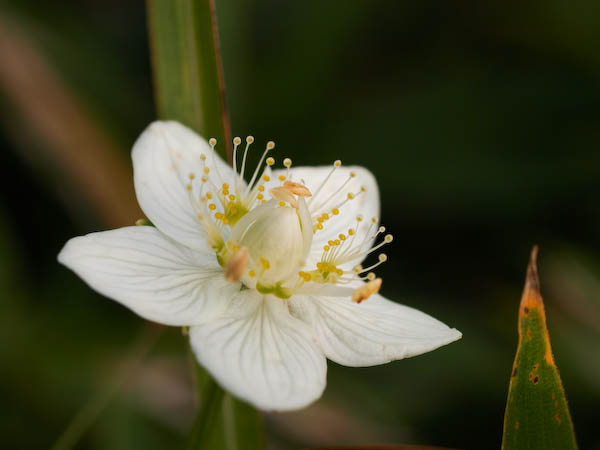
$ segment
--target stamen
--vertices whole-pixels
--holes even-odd
[[[248,264],[249,260],[249,254],[248,249],[244,247],[235,252],[227,264],[224,271],[225,279],[229,282],[235,282],[240,280]]]
[[[286,181],[283,186],[286,189],[298,196],[304,197],[308,197],[312,196],[312,195],[309,189],[305,186],[301,184],[289,181]]]
[[[337,159],[334,163],[332,168],[326,177],[321,184],[320,184],[315,193],[309,202],[309,206],[313,203],[318,196],[321,191],[337,168],[341,166],[341,161]]]
[[[292,165],[292,160],[289,158],[285,158],[283,162],[283,164],[286,168],[287,169],[286,172],[285,179],[289,179],[289,176],[290,168]],[[280,178],[281,180],[281,177]]]
[[[293,193],[288,189],[284,187],[275,187],[277,188],[272,188],[269,192],[273,198],[277,199],[283,202],[287,202],[291,204],[294,208],[298,208],[297,200]]]
[[[243,181],[245,171],[245,167],[248,151],[250,146],[254,141],[254,137],[252,136],[247,136],[246,141],[246,145],[243,157],[242,165],[240,173],[240,177]],[[239,192],[236,191],[236,192],[239,196]]]
[[[360,303],[368,298],[372,295],[377,293],[380,289],[382,284],[382,278],[374,278],[374,279],[366,283],[359,288],[353,293],[352,297],[352,301],[356,303]]]
[[[241,143],[241,138],[236,136],[233,140],[234,147],[233,152],[233,161],[234,183],[234,188],[237,194],[238,190],[237,161],[237,149],[238,147]]]
[[[273,141],[269,141],[266,146],[266,148],[259,162],[244,194],[244,198],[245,197],[249,194],[251,187],[252,186],[253,186],[256,179],[258,175],[259,171],[268,152],[275,148],[275,144]]]

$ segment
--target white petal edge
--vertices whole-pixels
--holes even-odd
[[[169,121],[156,121],[149,125],[136,141],[132,150],[134,173],[134,181],[137,198],[141,208],[149,219],[159,230],[180,243],[198,250],[207,250],[206,233],[203,226],[197,219],[197,215],[189,199],[189,193],[186,187],[190,182],[190,173],[195,177],[193,181],[193,195],[199,198],[200,182],[204,167],[200,157],[206,155],[205,163],[209,170],[208,176],[219,189],[224,181],[233,186],[234,171],[214,152],[206,141],[192,130],[177,122]]]
[[[143,318],[163,324],[177,326],[186,326],[199,323],[221,313],[227,304],[225,299],[231,297],[240,288],[239,284],[231,284],[226,282],[213,254],[205,254],[193,251],[171,240],[154,227],[136,226],[89,234],[69,240],[58,256],[58,261],[72,270],[96,291],[122,304]]]
[[[378,187],[375,178],[371,172],[361,166],[338,166],[320,191],[321,184],[331,172],[332,166],[321,166],[319,167],[293,167],[290,172],[293,181],[306,184],[314,195],[307,198],[308,207],[312,217],[325,213],[329,214],[330,219],[324,222],[324,229],[317,231],[314,235],[311,248],[307,261],[307,266],[314,266],[321,258],[323,247],[329,240],[335,240],[340,233],[347,234],[350,228],[355,228],[357,224],[356,219],[360,214],[364,219],[356,234],[355,243],[361,243],[365,238],[373,217],[379,219],[380,209],[380,203]],[[272,180],[277,180],[279,175],[286,175],[286,169],[273,170]],[[332,208],[345,202],[339,209],[339,214],[334,216],[331,212]],[[346,201],[349,192],[356,195],[354,199]],[[371,227],[369,234],[373,234],[377,228],[377,223]],[[350,268],[362,261],[358,260],[346,265]],[[364,245],[366,250],[372,246],[372,239]],[[354,178],[349,178],[351,173],[355,174]],[[365,192],[361,192],[362,187],[366,188]]]
[[[312,325],[314,333],[327,357],[333,361],[342,365],[353,367],[363,367],[377,365],[425,353],[460,339],[462,335],[459,331],[450,328],[436,319],[418,310],[396,303],[376,294],[359,304],[352,302],[350,298],[316,296],[318,295],[293,297],[292,307],[293,313]]]
[[[326,359],[315,340],[309,327],[301,321],[290,315],[286,301],[269,296],[262,296],[252,290],[243,290],[233,301],[230,308],[221,318],[190,328],[191,344],[199,363],[207,369],[223,387],[238,397],[252,404],[259,409],[280,411],[298,409],[306,406],[321,396],[326,384]]]

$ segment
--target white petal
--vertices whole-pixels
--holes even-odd
[[[192,207],[186,187],[190,182],[190,174],[194,174],[193,193],[198,197],[200,186],[200,179],[203,174],[201,155],[206,155],[206,165],[210,171],[208,176],[219,189],[224,181],[232,185],[233,171],[211,148],[206,141],[192,130],[176,122],[154,122],[142,133],[134,145],[132,153],[136,194],[141,208],[153,224],[166,235],[191,248],[202,250],[206,248],[205,229],[196,219],[197,214]]]
[[[228,391],[259,408],[267,410],[288,410],[302,408],[320,397],[326,384],[326,360],[307,325],[290,315],[285,301],[269,296],[264,297],[252,290],[245,290],[240,292],[230,308],[221,318],[190,328],[190,336],[193,349],[199,361],[216,379]]]
[[[341,166],[336,169],[323,187],[319,189],[322,183],[333,169],[329,167],[296,167],[291,169],[291,178],[296,182],[304,182],[314,195],[307,198],[310,213],[314,217],[328,212],[330,219],[324,223],[324,229],[317,231],[314,235],[310,254],[306,265],[313,265],[320,260],[323,250],[323,246],[331,239],[335,240],[340,233],[347,234],[349,228],[355,228],[357,215],[362,215],[364,219],[355,239],[356,244],[362,242],[367,234],[371,218],[375,217],[379,219],[380,204],[378,188],[374,176],[366,168],[355,166]],[[277,180],[278,175],[285,175],[286,170],[274,170],[272,180]],[[333,215],[330,210],[343,203],[339,210],[339,215]],[[346,201],[348,193],[356,194],[356,198]],[[351,262],[350,266],[360,263],[360,260]],[[355,173],[355,177],[349,180],[351,173]],[[369,248],[371,243],[365,244],[365,248]],[[366,189],[365,193],[360,191],[362,187]],[[377,230],[375,226],[370,231]]]
[[[322,348],[328,358],[345,366],[359,367],[376,365],[425,353],[459,339],[462,335],[458,330],[451,329],[441,322],[426,314],[417,310],[388,300],[376,294],[359,304],[353,302],[348,298],[316,296],[303,296],[293,297],[292,307],[294,314],[311,324]]]
[[[239,290],[239,284],[231,284],[226,282],[213,254],[192,251],[168,238],[155,228],[147,226],[137,226],[90,234],[69,240],[58,256],[58,260],[76,273],[95,290],[129,308],[142,317],[162,324],[180,326],[193,325],[220,313],[228,303],[224,300]]]

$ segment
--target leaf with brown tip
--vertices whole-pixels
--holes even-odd
[[[540,291],[540,285],[537,268],[537,257],[538,249],[535,245],[532,250],[519,311],[518,324],[519,342],[511,376],[505,417],[502,450],[508,450],[577,449],[573,426],[566,399],[564,390],[552,352],[546,322],[545,310]]]

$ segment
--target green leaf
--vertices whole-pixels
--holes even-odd
[[[505,417],[502,450],[508,450],[577,449],[573,426],[566,399],[564,390],[552,352],[547,328],[543,301],[540,292],[540,287],[537,269],[537,246],[532,251],[519,311],[518,325],[519,341],[511,376]]]
[[[155,97],[159,118],[167,120],[176,120],[192,128],[206,138],[215,137],[220,144],[216,147],[231,161],[231,134],[225,99],[224,79],[218,37],[214,0],[147,0],[148,18],[155,88]]]

